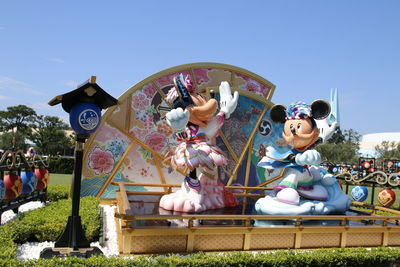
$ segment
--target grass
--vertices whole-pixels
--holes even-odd
[[[72,174],[61,174],[51,173],[50,175],[49,184],[54,185],[58,185],[71,184],[72,176]]]

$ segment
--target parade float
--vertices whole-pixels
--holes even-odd
[[[336,121],[333,113],[323,106],[326,102],[320,101],[306,107],[307,116],[296,117],[294,105],[290,114],[281,106],[274,106],[271,100],[276,86],[264,78],[244,69],[229,65],[213,63],[194,63],[174,67],[152,75],[127,90],[118,100],[118,104],[107,110],[97,131],[88,140],[84,149],[81,196],[96,196],[104,203],[116,205],[115,219],[117,227],[119,252],[123,254],[137,254],[208,251],[284,249],[292,248],[400,246],[400,236],[399,217],[374,215],[356,212],[348,208],[351,202],[350,198],[340,190],[340,186],[335,177],[319,166],[319,160],[314,152],[308,153],[319,137],[323,140],[333,133]],[[307,120],[311,136],[304,147],[293,148],[284,137],[285,126],[291,114],[295,120]],[[289,176],[298,170],[309,175],[305,183],[298,179],[294,182]],[[296,131],[289,122],[286,135],[295,136]],[[210,121],[216,122],[211,135],[206,129]],[[270,160],[283,161],[285,166],[277,166]],[[309,118],[322,119],[314,125]],[[178,154],[186,159],[180,164]],[[175,88],[176,96],[170,97]],[[213,112],[209,117],[208,107]],[[193,196],[193,202],[186,193]],[[273,157],[278,154],[284,157]]]

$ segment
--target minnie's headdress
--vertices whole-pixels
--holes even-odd
[[[295,102],[290,105],[288,110],[285,106],[278,104],[273,106],[270,112],[270,116],[273,122],[278,123],[285,123],[286,120],[298,119],[302,119],[309,118],[319,120],[326,118],[330,112],[330,107],[329,103],[323,100],[316,100],[310,105],[303,102]]]
[[[173,108],[177,108],[180,107],[184,109],[189,106],[193,106],[195,104],[194,103],[189,93],[193,93],[194,91],[193,84],[191,80],[189,75],[186,75],[185,79],[184,79],[182,74],[180,74],[179,77],[175,77],[173,78],[174,86],[168,92],[166,99],[167,102],[173,105]]]

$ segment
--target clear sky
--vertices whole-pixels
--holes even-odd
[[[341,120],[342,129],[352,128],[363,134],[378,132],[400,132],[399,110],[400,106],[400,1],[353,1],[349,0],[289,1],[204,1],[72,1],[34,1],[0,0],[0,109],[19,104],[25,104],[35,109],[38,114],[68,117],[60,106],[50,107],[46,103],[54,96],[73,89],[92,75],[96,75],[98,84],[117,98],[133,85],[154,73],[176,65],[197,62],[218,62],[242,67],[266,78],[277,86],[272,102],[287,105],[294,101],[301,100],[308,102],[318,98],[329,99],[330,88],[339,88]]]

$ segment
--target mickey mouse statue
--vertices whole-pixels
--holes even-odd
[[[343,194],[335,177],[319,166],[321,162],[321,156],[314,148],[318,142],[319,136],[319,130],[315,120],[321,120],[327,117],[330,112],[330,104],[323,100],[316,100],[310,105],[303,102],[296,102],[290,105],[288,109],[282,105],[275,105],[271,108],[270,115],[272,121],[276,123],[284,124],[282,138],[293,148],[288,151],[281,153],[276,150],[272,147],[268,147],[265,155],[259,163],[258,166],[266,168],[269,171],[285,168],[284,176],[279,185],[274,187],[275,197],[267,196],[257,201],[255,209],[258,214],[288,215],[311,214],[320,214],[343,213],[347,210],[351,202],[348,196]]]

